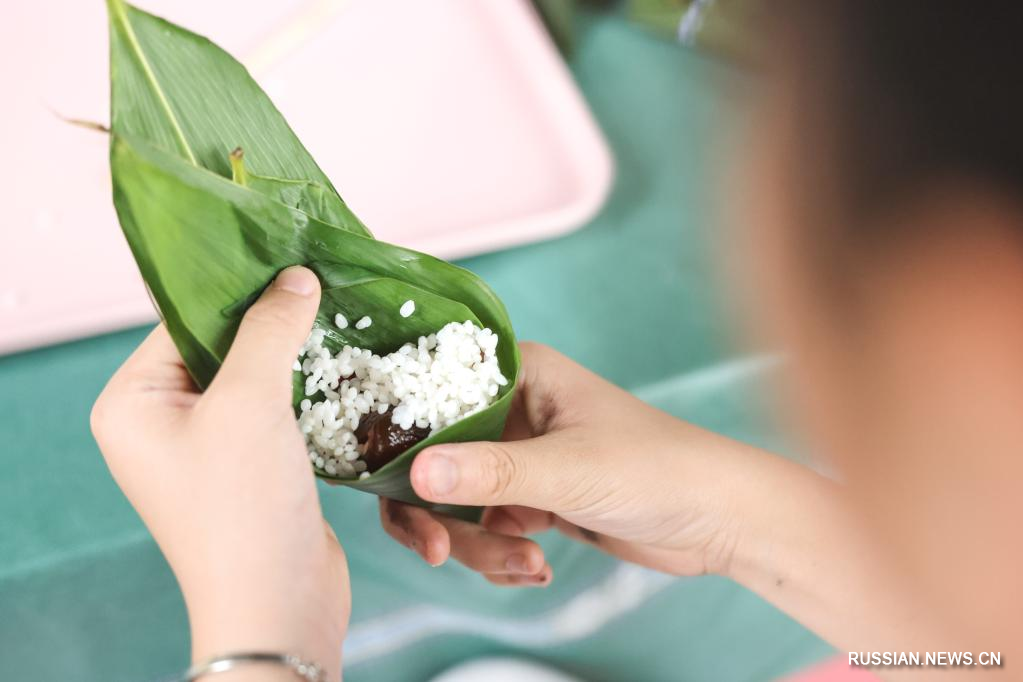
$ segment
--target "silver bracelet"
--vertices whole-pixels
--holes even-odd
[[[266,664],[275,665],[289,669],[300,679],[309,682],[327,682],[326,672],[318,664],[305,661],[294,655],[259,652],[244,652],[235,654],[214,657],[205,661],[193,665],[180,677],[181,682],[191,682],[206,676],[229,671],[253,664]]]

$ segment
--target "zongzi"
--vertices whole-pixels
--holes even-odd
[[[438,431],[489,407],[509,381],[502,375],[496,353],[498,337],[492,330],[468,322],[450,322],[435,333],[419,337],[416,344],[406,343],[396,351],[381,357],[369,350],[346,345],[333,355],[324,345],[326,330],[317,327],[311,332],[295,366],[304,378],[305,397],[300,403],[299,425],[309,448],[309,458],[317,469],[329,476],[364,479],[410,447]],[[406,311],[414,308],[414,302],[407,300],[398,313],[407,318]],[[334,317],[340,328],[347,328],[347,320],[340,313]]]

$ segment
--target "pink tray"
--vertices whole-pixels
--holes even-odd
[[[244,0],[136,0],[139,5],[211,37],[248,64],[349,203],[379,237],[450,259],[551,237],[580,226],[598,210],[611,184],[613,165],[608,148],[567,71],[529,5],[523,0],[284,0],[256,5]],[[0,144],[8,156],[0,167],[0,186],[6,187],[0,242],[0,353],[153,320],[155,316],[119,230],[110,201],[106,136],[64,124],[51,113],[104,122],[107,118],[106,19],[103,2],[39,0],[10,6],[0,24],[0,56],[9,67],[0,71],[5,103]]]

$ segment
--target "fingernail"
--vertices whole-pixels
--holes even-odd
[[[547,571],[543,571],[538,575],[529,577],[530,581],[539,586],[544,586],[549,583],[551,575]]]
[[[513,579],[514,584],[520,585],[526,587],[546,588],[550,583],[550,574],[545,571],[535,575],[525,575],[519,576]]]
[[[526,558],[520,554],[513,554],[506,559],[506,569],[512,573],[525,574],[529,573]]]
[[[305,268],[298,266],[292,266],[280,272],[274,282],[274,287],[303,297],[308,296],[314,293],[316,286],[316,279],[314,274]]]
[[[438,497],[442,497],[452,492],[457,484],[459,475],[457,467],[449,457],[441,454],[435,454],[429,462],[427,481],[431,492]]]

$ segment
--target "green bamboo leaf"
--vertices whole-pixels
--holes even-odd
[[[118,0],[107,0],[110,20],[111,98],[111,132],[136,137],[201,167],[225,176],[231,176],[229,153],[241,144],[248,153],[256,191],[279,192],[288,180],[306,184],[306,209],[313,209],[312,216],[360,234],[370,235],[364,225],[349,211],[330,182],[286,122],[280,113],[239,62],[207,39]]]
[[[123,229],[144,277],[185,362],[200,386],[209,384],[226,354],[245,310],[281,268],[303,263],[318,273],[325,290],[317,323],[329,331],[329,341],[335,348],[346,343],[386,353],[451,321],[469,320],[488,327],[499,335],[498,361],[509,382],[491,407],[435,433],[362,481],[337,479],[345,485],[413,503],[423,503],[409,487],[408,471],[415,453],[434,443],[499,438],[511,402],[520,361],[512,327],[502,303],[478,277],[466,270],[426,255],[339,229],[289,205],[188,162],[136,138],[113,135],[111,153],[114,200]],[[333,328],[332,319],[337,311],[353,319],[368,313],[375,322],[365,330]],[[402,303],[410,298],[418,303],[416,314],[406,320],[397,313]]]
[[[317,318],[317,325],[326,331],[326,343],[335,353],[343,345],[373,349],[378,352],[390,352],[396,350],[403,342],[433,333],[450,321],[470,321],[479,326],[484,326],[475,313],[464,304],[403,281],[370,273],[347,283],[337,284],[339,272],[363,270],[325,262],[317,268],[324,284],[322,309],[329,312]],[[354,323],[368,311],[379,311],[370,327],[360,330],[352,324],[343,329],[336,329],[332,313],[340,313]],[[408,318],[401,317],[393,303],[399,304],[412,299],[416,305],[416,314]]]
[[[348,207],[333,189],[313,180],[295,180],[262,176],[252,172],[247,168],[244,158],[244,151],[239,147],[230,153],[232,178],[235,182],[266,195],[322,221],[365,236],[371,236],[369,231],[361,221]]]

